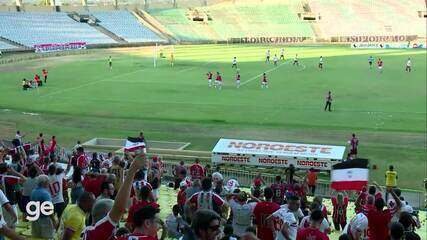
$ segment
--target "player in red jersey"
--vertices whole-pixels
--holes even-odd
[[[383,72],[382,68],[383,70],[383,62],[381,58],[379,58],[377,62],[377,66],[379,70],[380,74],[381,73]]]
[[[237,70],[236,77],[236,87],[239,88],[240,86],[240,79],[241,77],[239,72]]]
[[[223,81],[221,76],[219,72],[217,72],[217,74],[215,84],[215,88],[218,88],[220,91],[222,88],[223,82],[221,81]]]
[[[46,69],[43,69],[42,72],[42,74],[44,78],[44,83],[46,83],[47,82],[48,72]]]
[[[329,237],[324,233],[319,230],[320,227],[323,220],[322,212],[319,210],[315,210],[311,212],[310,216],[310,220],[311,222],[310,227],[306,228],[300,229],[297,234],[297,240],[329,240]]]
[[[351,146],[350,152],[350,156],[354,158],[357,157],[358,144],[359,142],[358,137],[357,139],[355,135],[353,132],[352,137],[348,142]]]
[[[93,240],[91,239],[100,240],[111,240],[115,239],[114,234],[121,218],[125,211],[126,210],[122,207],[126,205],[131,190],[132,182],[133,178],[135,174],[145,163],[145,156],[140,156],[133,160],[127,173],[123,183],[118,191],[111,209],[107,204],[97,203],[93,206],[92,217],[92,221],[95,225],[87,227],[83,232],[82,239],[85,240]]]
[[[208,85],[210,89],[212,86],[212,79],[213,75],[211,71],[210,70],[207,74]]]
[[[190,175],[192,179],[193,180],[198,179],[202,179],[206,174],[204,170],[203,166],[201,166],[200,161],[199,159],[196,159],[194,164],[190,166],[189,171],[190,169]]]
[[[41,79],[40,81],[40,76],[37,74],[35,74],[34,79],[35,84],[36,82],[36,86],[42,86],[43,85]]]
[[[263,73],[263,74],[261,82],[261,87],[264,88],[268,88],[268,82],[266,74],[267,73]]]
[[[264,196],[266,200],[258,203],[257,204],[254,209],[253,213],[255,217],[256,224],[257,230],[257,236],[259,239],[266,240],[273,240],[274,238],[273,234],[273,230],[271,226],[268,222],[267,220],[271,214],[272,214],[279,209],[280,209],[280,205],[276,203],[272,202],[273,194],[273,190],[268,187],[264,189]]]
[[[343,230],[347,223],[347,209],[349,201],[349,198],[341,193],[338,193],[336,197],[335,196],[331,198],[332,203],[333,207],[333,212],[332,217],[334,226],[337,231]]]

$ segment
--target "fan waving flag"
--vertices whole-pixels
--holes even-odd
[[[334,165],[331,174],[331,188],[338,191],[349,190],[354,190],[359,191],[368,184],[369,176],[368,159],[355,159],[339,163]]]
[[[133,152],[139,150],[141,150],[145,152],[145,142],[140,138],[128,137],[125,144],[124,151],[127,152]]]

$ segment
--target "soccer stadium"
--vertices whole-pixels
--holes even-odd
[[[115,240],[160,240],[164,239],[203,240],[398,240],[427,239],[426,215],[427,203],[427,153],[426,149],[427,99],[427,13],[425,0],[125,0],[0,0],[0,239]]]

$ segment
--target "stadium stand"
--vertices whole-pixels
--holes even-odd
[[[335,36],[364,35],[380,35],[403,34],[409,35],[414,34],[424,36],[426,32],[425,27],[425,19],[418,17],[418,12],[414,9],[425,9],[423,1],[409,1],[402,3],[387,0],[381,1],[364,0],[360,1],[325,0],[313,0],[309,2],[312,11],[320,16],[318,22],[322,32],[326,37]]]
[[[14,49],[18,47],[11,45],[4,42],[0,41],[0,50]]]
[[[314,35],[309,23],[299,19],[296,13],[290,5],[274,3],[258,2],[249,3],[245,2],[244,4],[223,3],[197,9],[208,14],[211,20],[197,22],[189,19],[188,15],[189,9],[159,9],[151,10],[150,14],[154,16],[181,40],[223,40],[235,37],[242,37],[281,36],[304,37],[311,37]]]
[[[0,28],[0,36],[4,37],[29,47],[31,47],[36,44],[57,43],[64,43],[84,41],[88,44],[115,43],[115,41],[85,23],[79,23],[68,17],[66,13],[48,12],[27,13],[9,12],[2,12],[0,15],[0,24],[3,28]]]
[[[105,11],[103,12],[91,12],[91,14],[101,21],[97,23],[129,42],[153,42],[164,41],[158,36],[146,27],[139,23],[135,17],[130,12],[126,11]]]

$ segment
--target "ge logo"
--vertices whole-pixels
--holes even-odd
[[[41,213],[42,214],[46,216],[52,215],[54,212],[54,207],[52,202],[48,201],[43,202],[41,203],[37,201],[30,201],[26,206],[26,212],[27,214],[26,219],[29,221],[35,221],[39,219]]]

